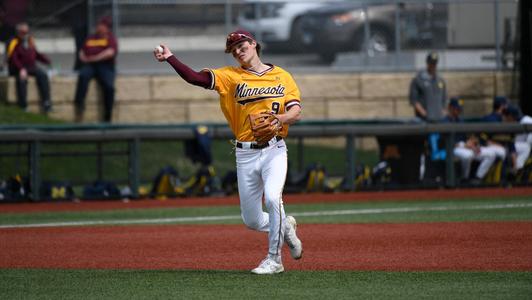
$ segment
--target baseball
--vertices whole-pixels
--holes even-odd
[[[157,46],[156,48],[155,46],[155,51],[158,53],[163,53],[163,48],[161,46]]]

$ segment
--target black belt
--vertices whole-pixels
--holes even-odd
[[[250,145],[250,149],[263,149],[269,146],[270,146],[269,142],[262,144],[258,144],[254,143]],[[244,148],[242,143],[240,142],[236,142],[236,147],[239,148]],[[276,142],[277,142],[283,139],[281,136],[275,136]]]

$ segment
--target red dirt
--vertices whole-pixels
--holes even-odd
[[[366,270],[411,271],[457,270],[470,271],[532,271],[532,222],[473,222],[467,223],[368,224],[302,224],[298,230],[305,247],[304,257],[299,261],[292,261],[287,251],[283,252],[285,268],[289,270]],[[122,226],[0,229],[0,268],[9,268],[142,269],[215,269],[248,270],[256,266],[266,252],[267,235],[248,230],[242,225],[204,225],[200,226],[184,225],[166,225],[162,226]]]
[[[309,194],[295,194],[283,195],[285,204],[331,202],[381,201],[392,200],[427,200],[456,198],[485,198],[507,196],[530,196],[532,199],[532,187],[516,187],[512,188],[490,188],[468,189],[442,190],[421,190],[369,192],[336,193],[322,194],[317,193]],[[231,197],[201,198],[179,198],[164,200],[156,200],[152,199],[144,200],[135,200],[126,202],[118,201],[93,201],[71,202],[52,202],[9,204],[0,204],[0,213],[20,213],[50,211],[72,211],[150,208],[201,206],[230,205],[238,205],[239,203],[237,196],[229,196]]]

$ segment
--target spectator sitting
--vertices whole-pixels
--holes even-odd
[[[92,78],[96,78],[103,89],[104,101],[104,111],[103,122],[111,122],[114,99],[115,86],[114,88],[116,56],[118,50],[117,41],[111,30],[112,22],[110,17],[102,17],[99,21],[96,27],[96,32],[88,36],[78,54],[80,59],[83,64],[79,71],[78,79],[75,96],[76,114],[76,121],[81,121],[85,106],[85,99],[89,83]]]
[[[515,153],[512,157],[513,167],[514,174],[515,173],[523,168],[527,159],[528,159],[531,151],[532,141],[532,133],[517,134],[514,141]],[[528,116],[522,114],[519,108],[514,105],[510,104],[503,110],[503,120],[506,122],[518,122],[521,124],[532,124],[532,117]]]
[[[36,62],[39,61],[50,66],[50,59],[46,56],[38,51],[36,47],[34,38],[29,33],[29,25],[26,23],[20,23],[16,25],[17,36],[8,43],[7,52],[9,71],[10,75],[16,76],[16,84],[17,102],[20,108],[27,110],[27,84],[29,76],[34,76],[36,80],[41,102],[41,110],[46,113],[50,111],[52,106],[50,96],[50,92],[49,81],[47,73],[38,66]]]
[[[472,180],[472,183],[479,183],[485,176],[495,161],[495,153],[486,148],[479,145],[478,139],[474,136],[465,137],[467,136],[464,134],[458,134],[457,133],[453,152],[454,156],[460,160],[462,173],[462,178],[464,181],[469,179],[472,160],[476,160],[480,162],[480,164],[476,171],[475,176]],[[461,116],[463,104],[463,100],[458,98],[451,98],[448,107],[448,115],[444,118],[444,122],[453,123],[463,123]]]
[[[0,64],[0,70],[8,66],[7,51],[9,42],[14,38],[17,34],[16,28],[17,24],[24,22],[27,18],[28,12],[28,8],[30,4],[30,0],[4,0],[0,2],[0,40],[4,45],[4,56]]]

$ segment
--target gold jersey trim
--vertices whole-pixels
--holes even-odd
[[[86,46],[89,47],[105,47],[109,45],[108,39],[89,39],[88,41],[87,39]]]

